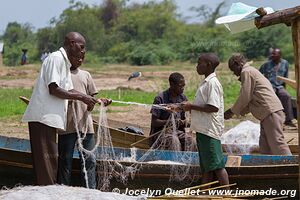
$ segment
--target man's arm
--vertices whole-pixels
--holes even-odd
[[[154,115],[152,115],[151,120],[151,126],[157,128],[155,127],[160,127],[164,126],[167,122],[167,120],[163,120],[159,119]]]
[[[86,95],[77,91],[73,89],[69,91],[66,90],[61,88],[55,83],[50,83],[48,86],[50,95],[52,95],[62,99],[66,99],[77,100],[84,102],[88,106],[88,110],[92,110],[94,106],[97,102],[97,99],[93,98],[92,96]]]

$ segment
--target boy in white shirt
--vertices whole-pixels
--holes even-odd
[[[220,185],[228,185],[229,183],[227,171],[225,169],[225,163],[220,138],[224,128],[224,117],[223,90],[221,85],[215,74],[215,69],[219,64],[219,58],[213,53],[205,53],[200,55],[198,60],[197,71],[199,75],[205,75],[205,79],[200,84],[195,97],[194,103],[186,102],[182,105],[184,111],[191,111],[191,129],[197,132],[197,142],[200,164],[202,175],[202,183],[212,182],[215,175],[219,181]]]

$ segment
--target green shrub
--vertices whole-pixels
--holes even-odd
[[[173,52],[169,46],[162,44],[158,44],[150,43],[146,45],[140,45],[135,47],[132,52],[128,54],[128,60],[130,64],[137,65],[158,65],[167,64],[174,60],[176,58],[176,54]]]
[[[95,53],[96,52],[87,51],[85,55],[85,60],[84,62],[88,64],[93,64],[100,63],[101,61],[101,60],[100,56]]]

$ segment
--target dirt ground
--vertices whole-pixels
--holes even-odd
[[[87,69],[91,72],[97,88],[111,90],[109,89],[126,88],[138,89],[145,91],[153,91],[157,92],[163,90],[164,84],[163,80],[166,80],[171,72],[167,70],[157,71],[150,71],[142,72],[142,77],[129,81],[127,80],[132,71],[137,69],[133,67],[122,70],[116,69],[109,71],[98,71],[94,69]],[[128,125],[133,125],[142,128],[147,136],[149,131],[151,116],[148,108],[137,106],[113,106],[109,108],[107,115],[109,120],[109,125],[116,128]],[[0,87],[17,88],[32,88],[39,71],[37,65],[27,65],[29,66],[15,67],[11,68],[7,67],[0,67]],[[28,131],[27,124],[21,122],[20,124],[21,116],[4,119],[0,119],[0,135],[22,138],[28,138]],[[285,139],[291,144],[298,144],[298,138],[297,129],[291,129],[287,127],[285,129]],[[226,121],[226,130],[228,130],[244,120],[250,120],[259,123],[250,115],[245,117],[232,119],[233,120]],[[186,78],[188,85],[189,79],[193,78],[191,75],[191,71],[185,69],[180,71]],[[95,111],[94,116],[95,120],[97,120],[97,114]],[[144,70],[145,68],[142,67],[138,69]]]

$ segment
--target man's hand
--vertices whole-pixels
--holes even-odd
[[[97,102],[97,99],[91,96],[87,95],[83,95],[82,98],[82,102],[83,102],[87,105],[87,109],[88,111],[92,111],[94,107],[94,106]]]
[[[179,119],[177,122],[178,126],[186,126],[186,120]]]
[[[111,104],[112,102],[112,100],[110,99],[104,98],[100,98],[98,99],[97,100],[97,101],[100,105],[103,101],[105,107],[106,106],[107,106]]]
[[[234,114],[231,110],[232,109],[228,109],[228,110],[224,112],[224,119],[226,120],[232,118]]]
[[[192,104],[189,102],[183,102],[182,101],[181,106],[184,111],[191,111],[192,107]]]

